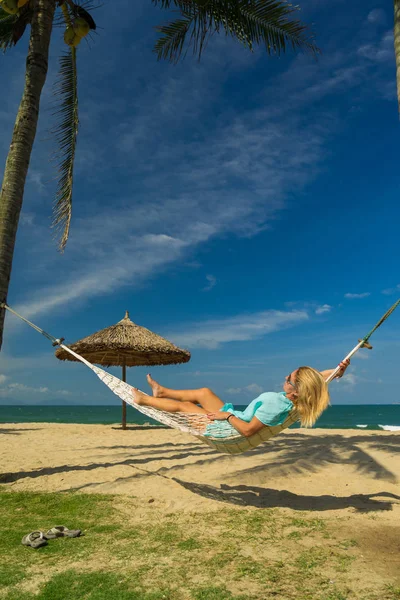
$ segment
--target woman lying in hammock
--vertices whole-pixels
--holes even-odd
[[[241,435],[248,437],[256,433],[267,425],[272,426],[284,423],[293,407],[297,410],[301,424],[305,427],[311,427],[329,404],[329,397],[328,386],[325,381],[335,369],[320,372],[310,367],[302,366],[290,373],[285,379],[282,393],[270,392],[263,393],[249,404],[244,411],[235,410],[232,404],[225,403],[208,388],[203,388],[192,390],[175,390],[164,387],[147,375],[147,380],[153,392],[153,396],[149,396],[133,388],[134,401],[138,404],[152,407],[158,410],[174,413],[195,413],[207,415],[209,421],[228,421]],[[335,377],[342,377],[351,361],[347,360],[340,363],[340,369]]]

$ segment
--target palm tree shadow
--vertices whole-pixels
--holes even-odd
[[[315,511],[338,510],[351,507],[358,512],[381,511],[393,511],[393,504],[400,504],[400,502],[393,502],[393,500],[400,500],[400,496],[387,492],[381,492],[369,494],[356,494],[348,496],[339,497],[328,495],[314,496],[300,495],[284,490],[279,490],[243,485],[231,485],[222,484],[219,488],[209,485],[184,481],[177,478],[171,478],[177,483],[191,492],[206,498],[230,504],[242,506],[252,506],[258,508],[288,508],[301,511]],[[380,497],[392,499],[384,501],[375,499]]]
[[[369,450],[381,451],[392,454],[400,452],[400,435],[382,436],[376,435],[345,437],[339,434],[326,436],[308,436],[304,434],[291,434],[288,436],[284,435],[270,441],[267,445],[261,446],[251,451],[252,455],[266,458],[265,463],[255,465],[248,468],[238,469],[231,474],[235,478],[251,474],[268,473],[269,476],[286,476],[295,474],[314,473],[335,464],[352,466],[359,474],[371,476],[376,479],[397,483],[398,479],[395,474],[371,456]],[[269,453],[274,455],[272,462],[268,458]],[[360,447],[360,443],[366,445],[366,449]]]
[[[8,472],[0,473],[0,484],[13,483],[21,479],[34,479],[61,473],[65,474],[71,472],[88,472],[93,471],[99,468],[105,469],[124,466],[140,468],[143,465],[159,460],[177,461],[186,459],[192,455],[190,450],[182,449],[177,449],[175,454],[170,454],[167,456],[161,454],[157,451],[155,456],[146,455],[142,457],[135,457],[117,461],[107,461],[85,464],[77,464],[73,465],[67,464],[57,466],[34,469],[27,471]],[[208,455],[213,452],[205,447],[202,452],[197,453],[197,455]],[[157,472],[147,471],[147,475],[157,475]]]
[[[234,479],[232,487],[214,488],[210,486],[181,482],[182,485],[191,485],[200,493],[208,493],[222,501],[234,502],[234,498],[239,498],[238,505],[247,502],[255,506],[269,506],[272,497],[273,505],[279,506],[287,501],[282,492],[256,487],[235,486],[235,481],[239,481],[252,474],[267,473],[269,477],[317,472],[336,464],[343,464],[355,468],[360,472],[376,479],[397,482],[397,477],[369,454],[369,449],[393,454],[400,452],[400,435],[385,436],[379,435],[344,436],[339,434],[319,435],[318,436],[293,433],[282,435],[255,449],[238,457],[220,454],[197,441],[182,438],[182,443],[162,443],[132,446],[128,445],[109,447],[111,454],[108,459],[97,462],[77,461],[79,464],[61,464],[51,467],[0,473],[0,484],[9,483],[26,478],[34,478],[60,473],[90,471],[100,468],[106,468],[128,466],[139,468],[145,465],[151,466],[154,461],[163,461],[163,466],[148,473],[167,477],[171,479],[180,471],[185,472],[188,466],[184,459],[192,458],[191,468],[216,465],[230,478]],[[328,508],[313,508],[314,502],[341,507],[340,499],[331,496],[313,497],[300,497],[290,494],[292,506],[302,505],[301,509],[328,510]],[[364,504],[386,510],[392,508],[382,508],[386,503],[374,501],[371,495],[356,495],[342,498],[346,506],[353,506],[352,501],[356,502],[358,510],[365,510]],[[115,452],[117,448],[130,449],[133,455],[122,460],[115,460]],[[244,468],[238,468],[246,463],[246,454],[257,459]],[[107,450],[108,446],[93,446],[93,450],[99,449]],[[359,447],[360,442],[366,445],[365,449]],[[229,464],[229,475],[225,470]],[[307,498],[304,502],[300,498]],[[229,488],[231,493],[227,495]]]
[[[42,429],[41,427],[25,428],[21,429],[13,428],[8,428],[0,427],[0,434],[15,435],[20,435],[27,431],[38,431]]]

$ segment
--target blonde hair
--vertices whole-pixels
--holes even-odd
[[[320,372],[310,367],[303,366],[298,368],[295,378],[296,392],[297,390],[296,408],[300,418],[301,426],[306,427],[312,427],[324,410],[328,407],[330,400],[328,386]]]

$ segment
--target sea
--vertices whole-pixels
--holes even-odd
[[[28,406],[14,405],[12,406],[0,406],[0,423],[68,423],[91,424],[116,424],[121,422],[121,406],[115,405],[87,406],[83,405],[43,406]],[[374,405],[337,405],[329,407],[322,415],[318,421],[316,427],[330,429],[346,429],[400,431],[400,404],[382,405]],[[127,425],[142,425],[163,426],[129,406],[127,406]],[[238,410],[243,410],[246,406],[236,406]],[[292,428],[298,427],[297,423]]]

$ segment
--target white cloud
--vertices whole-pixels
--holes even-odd
[[[326,313],[331,312],[333,308],[332,306],[328,304],[318,305],[317,303],[313,302],[286,301],[284,304],[285,307],[290,308],[301,307],[301,310],[305,310],[307,311],[314,312],[314,314],[319,315]]]
[[[366,44],[358,48],[357,53],[360,57],[365,58],[371,61],[380,63],[382,62],[393,61],[394,53],[393,46],[394,48],[394,40],[393,31],[389,29],[383,36],[378,44]]]
[[[37,188],[40,193],[42,193],[45,191],[46,187],[43,181],[43,174],[31,168],[29,171],[27,179],[28,183],[33,183]]]
[[[317,63],[312,63],[302,55],[298,55],[292,62],[289,68],[273,81],[272,86],[267,86],[265,94],[267,99],[272,93],[276,100],[274,106],[270,108],[276,118],[285,114],[291,109],[297,112],[303,108],[307,110],[311,102],[318,102],[329,96],[336,96],[342,92],[347,92],[362,82],[367,73],[367,65],[354,64],[354,60],[349,61],[349,49],[345,52],[336,52],[321,56]],[[331,119],[335,114],[331,113]]]
[[[382,25],[386,23],[386,14],[384,10],[379,8],[375,8],[368,13],[367,20],[368,22],[374,24]]]
[[[359,378],[353,373],[346,373],[341,379],[341,381],[349,386],[353,387],[359,380]]]
[[[355,354],[353,355],[352,360],[355,359],[364,360],[368,360],[369,358],[368,350],[364,349],[365,350],[360,350]]]
[[[382,292],[381,293],[385,295],[391,295],[399,291],[400,289],[400,284],[398,284],[393,288],[389,288],[382,290]]]
[[[391,88],[387,89],[387,82],[392,83],[392,78],[384,80],[373,71],[377,63],[381,74],[383,62],[389,64],[394,58],[393,45],[393,32],[388,29],[377,43],[367,44],[356,46],[357,41],[351,42],[345,49],[338,51],[324,52],[317,62],[313,64],[300,54],[291,63],[289,68],[273,81],[272,85],[266,87],[265,96],[267,100],[272,94],[276,102],[270,109],[277,119],[287,114],[288,109],[298,112],[302,109],[306,110],[310,103],[317,103],[324,99],[328,101],[362,86],[368,93],[385,97],[391,93]],[[332,103],[331,108],[331,118],[335,119],[340,115]],[[339,116],[336,127],[340,128],[342,124]]]
[[[218,348],[221,344],[238,341],[248,341],[262,337],[270,333],[298,325],[309,319],[309,315],[305,311],[295,310],[288,312],[271,310],[247,315],[239,315],[230,318],[217,320],[210,320],[190,326],[186,331],[172,332],[166,334],[167,339],[170,339],[179,345],[191,348],[196,347],[214,349]]]
[[[12,383],[8,384],[9,389],[20,391],[27,391],[37,393],[46,393],[50,390],[46,387],[43,387],[35,388],[24,385],[26,384],[16,383]]]
[[[15,311],[28,318],[46,313],[66,304],[80,303],[91,297],[105,294],[125,286],[137,286],[146,276],[175,260],[180,256],[187,243],[163,234],[138,236],[134,239],[121,240],[116,249],[111,247],[108,258],[98,263],[88,261],[88,265],[81,268],[80,276],[76,269],[77,276],[64,283],[60,283],[50,287],[41,289],[40,294],[33,294],[29,301],[15,307]],[[134,253],[137,259],[131,258]]]
[[[247,390],[255,394],[260,394],[264,391],[262,387],[257,384],[253,383],[254,384],[250,384],[244,388]]]
[[[7,380],[7,376],[3,375],[5,374],[0,374],[0,384],[2,384]]]
[[[25,393],[34,394],[47,394],[50,390],[46,387],[42,387],[36,388],[20,383],[10,383],[4,388],[0,388],[0,397],[6,397],[10,395],[14,395],[21,392]]]
[[[227,389],[225,392],[226,394],[235,395],[245,394],[247,395],[252,394],[256,396],[260,395],[264,390],[262,387],[255,383],[253,383],[244,387],[232,388]]]
[[[328,305],[329,304],[325,304],[321,306],[320,306],[315,309],[315,314],[319,315],[322,314],[329,312],[332,310],[332,306]]]
[[[45,386],[35,387],[30,386],[23,383],[15,382],[11,382],[7,386],[0,388],[0,397],[18,396],[24,399],[28,397],[29,399],[31,395],[42,395],[51,396],[52,398],[76,395],[76,394],[64,389],[52,390]],[[4,383],[6,378],[3,374],[0,378],[0,383]],[[85,394],[79,393],[80,396]]]
[[[241,393],[243,388],[230,388],[226,390],[225,393],[232,395],[237,395]]]
[[[20,224],[22,225],[26,225],[31,226],[35,223],[34,222],[35,217],[33,213],[21,212],[20,219]]]
[[[397,90],[396,79],[395,79],[383,82],[382,83],[381,91],[382,97],[386,100],[391,101],[396,100],[397,102]]]
[[[318,83],[315,83],[305,90],[305,96],[307,96],[311,99],[320,99],[330,94],[342,89],[350,88],[359,83],[363,74],[363,68],[357,65],[353,66],[340,67],[335,70],[332,76],[321,79]]]
[[[206,278],[208,282],[208,285],[202,289],[204,290],[202,291],[209,291],[214,288],[217,282],[217,280],[215,276],[211,275],[206,275]]]
[[[344,296],[345,298],[350,299],[361,299],[370,296],[370,294],[369,292],[365,292],[363,293],[346,293]]]

